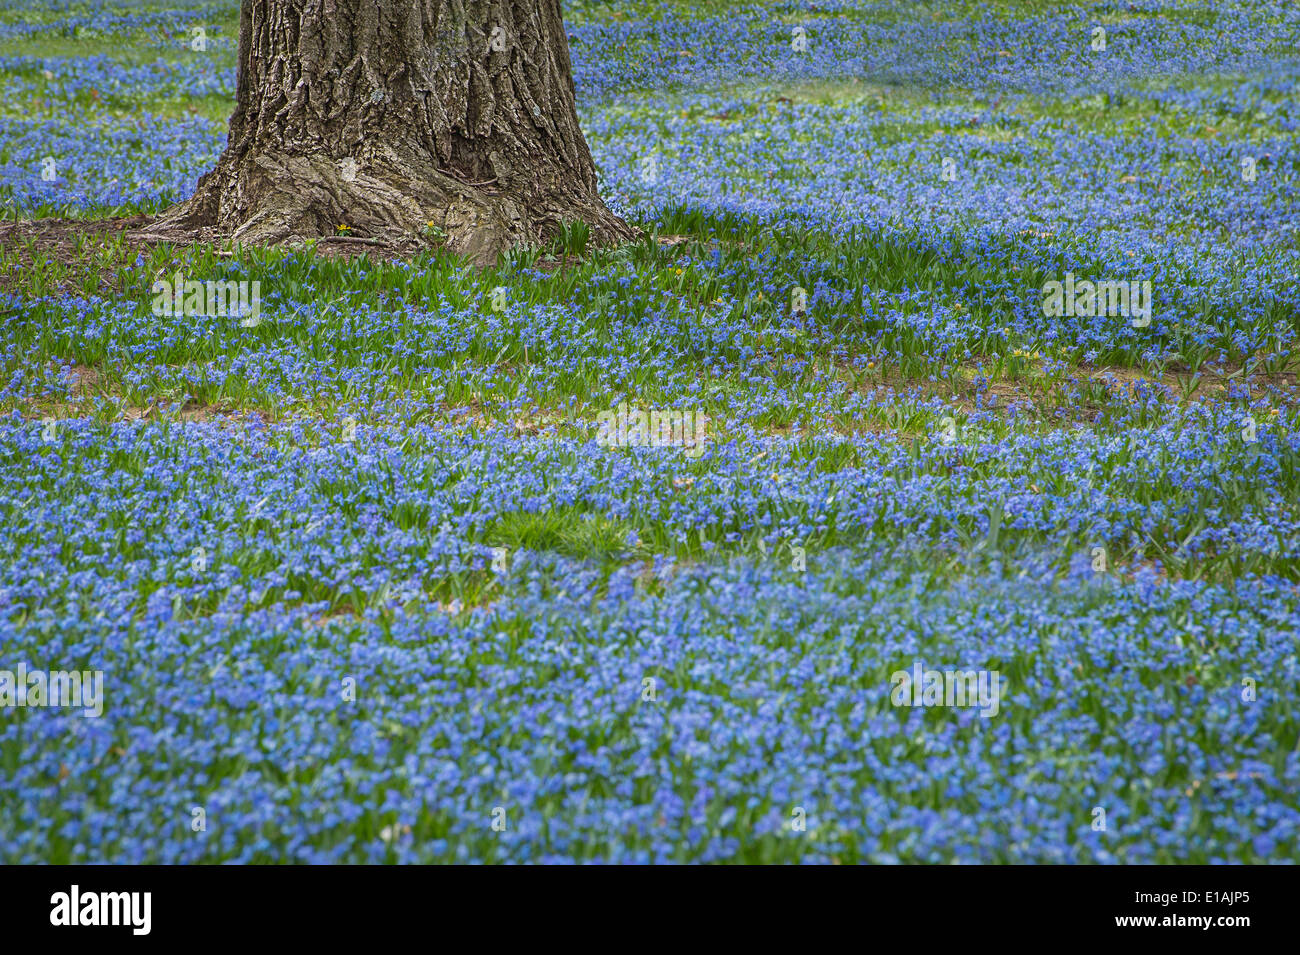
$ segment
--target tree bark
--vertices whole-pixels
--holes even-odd
[[[168,211],[147,232],[154,237],[226,236],[239,243],[272,244],[346,234],[405,250],[441,245],[482,265],[513,245],[550,239],[562,223],[580,220],[590,227],[592,241],[607,245],[633,237],[637,231],[607,210],[597,192],[595,168],[577,119],[568,45],[557,0],[242,0],[236,98],[225,151],[190,199]]]

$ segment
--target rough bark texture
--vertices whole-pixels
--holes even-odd
[[[555,0],[246,0],[241,5],[236,102],[226,149],[214,169],[200,179],[195,196],[165,213],[147,232],[155,237],[192,237],[201,231],[246,243],[270,244],[337,235],[344,224],[348,235],[403,249],[440,244],[483,264],[514,244],[548,239],[563,222],[580,220],[591,226],[592,240],[605,245],[632,237],[636,231],[607,210],[597,193],[594,165],[577,120],[567,38]]]

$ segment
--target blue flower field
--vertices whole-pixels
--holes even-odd
[[[0,863],[245,863],[1295,863],[1300,851],[1300,7],[1289,0],[837,0],[564,2],[580,116],[608,204],[646,235],[614,250],[589,247],[581,224],[483,270],[434,251],[406,260],[327,249],[133,243],[108,221],[154,214],[189,194],[223,149],[234,96],[238,0],[0,0]],[[94,707],[35,701],[19,670],[103,675]],[[190,280],[247,283],[261,299],[225,314],[186,312]],[[106,224],[56,242],[42,225],[69,218]]]

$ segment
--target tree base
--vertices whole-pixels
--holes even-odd
[[[570,222],[585,222],[595,244],[616,244],[639,234],[605,207],[598,194],[595,170],[577,118],[567,41],[557,0],[426,0],[333,0],[325,6],[293,0],[246,0],[241,4],[235,109],[231,117],[226,150],[190,199],[168,211],[138,238],[181,242],[222,237],[241,244],[270,245],[339,238],[406,251],[440,246],[479,265],[490,264],[513,246],[543,243]]]
[[[590,243],[599,246],[617,245],[636,238],[641,232],[610,212],[600,199],[578,186],[572,189],[528,190],[529,195],[517,196],[493,187],[495,182],[468,183],[422,159],[403,156],[389,147],[363,165],[263,151],[240,159],[228,151],[214,169],[201,178],[194,196],[170,209],[131,237],[145,240],[187,242],[202,238],[257,246],[295,245],[306,241],[341,237],[406,253],[440,247],[479,266],[492,265],[512,247],[542,244],[557,234],[563,224],[581,221],[590,228]]]

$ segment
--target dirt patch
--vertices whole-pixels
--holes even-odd
[[[107,293],[121,292],[120,271],[101,271],[98,266],[109,251],[127,241],[125,233],[148,222],[150,218],[144,215],[106,220],[46,219],[0,222],[0,253],[8,262],[10,272],[15,274],[9,287],[16,288],[21,284],[23,272],[55,264],[64,272],[53,285],[61,292],[83,291],[85,280],[92,272],[98,273],[100,290]]]
[[[1048,381],[1028,375],[1001,378],[989,383],[986,393],[997,397],[996,411],[1010,400],[1043,400],[1051,392],[1059,392],[1069,386],[1092,382],[1105,383],[1112,394],[1130,396],[1139,388],[1146,387],[1162,390],[1171,400],[1181,402],[1184,398],[1183,380],[1189,379],[1188,372],[1169,371],[1157,377],[1139,368],[1117,366],[1089,367],[1081,365],[1073,368],[1062,379]],[[963,365],[958,372],[958,391],[954,394],[950,381],[931,382],[917,378],[908,378],[893,368],[858,375],[857,392],[862,393],[875,392],[878,388],[901,396],[918,389],[924,398],[942,397],[963,412],[975,411],[973,380],[977,371],[975,365]],[[1190,392],[1190,400],[1206,400],[1219,397],[1233,384],[1250,387],[1252,397],[1259,397],[1267,388],[1282,393],[1296,390],[1300,382],[1300,374],[1293,370],[1269,374],[1259,370],[1245,378],[1240,365],[1228,365],[1218,372],[1203,367],[1199,372],[1199,380]]]
[[[69,392],[75,396],[86,397],[93,394],[101,379],[101,375],[97,369],[83,365],[74,365],[66,372],[70,380]]]
[[[137,421],[159,416],[164,413],[164,403],[128,404],[122,391],[114,389],[114,383],[97,368],[80,364],[74,364],[63,369],[63,376],[68,383],[67,398],[39,400],[17,410],[28,420],[43,420],[48,417],[58,420],[83,417],[95,410],[94,399],[103,399],[117,407],[116,421]],[[268,413],[259,409],[240,409],[231,401],[209,403],[190,398],[176,413],[178,420],[194,423],[218,422],[224,425],[255,421],[264,426],[272,420]]]
[[[1224,393],[1232,383],[1249,387],[1253,397],[1257,397],[1263,389],[1272,388],[1281,391],[1294,390],[1300,381],[1300,375],[1295,371],[1286,371],[1270,374],[1260,371],[1253,372],[1248,378],[1244,376],[1241,365],[1224,367],[1221,373],[1204,368],[1199,371],[1200,380],[1189,394],[1193,400],[1203,400]],[[1076,378],[1085,378],[1098,381],[1109,380],[1113,387],[1131,391],[1143,385],[1159,387],[1176,400],[1183,400],[1183,381],[1191,377],[1189,372],[1166,372],[1158,378],[1138,369],[1121,367],[1106,367],[1092,371],[1079,367]]]
[[[159,240],[139,237],[135,232],[155,222],[156,216],[139,215],[110,219],[80,219],[54,218],[0,222],[0,256],[7,260],[14,279],[5,285],[14,289],[21,285],[21,272],[52,263],[59,266],[62,273],[52,284],[59,292],[84,292],[90,275],[95,275],[100,294],[121,294],[124,290],[122,279],[126,262],[134,259],[133,254],[113,268],[105,268],[107,257],[115,249],[144,250],[159,244]],[[314,254],[326,258],[352,258],[366,256],[391,260],[404,260],[410,257],[408,248],[390,247],[370,239],[340,235],[323,238],[315,244]],[[197,230],[187,244],[222,244],[211,231]]]

